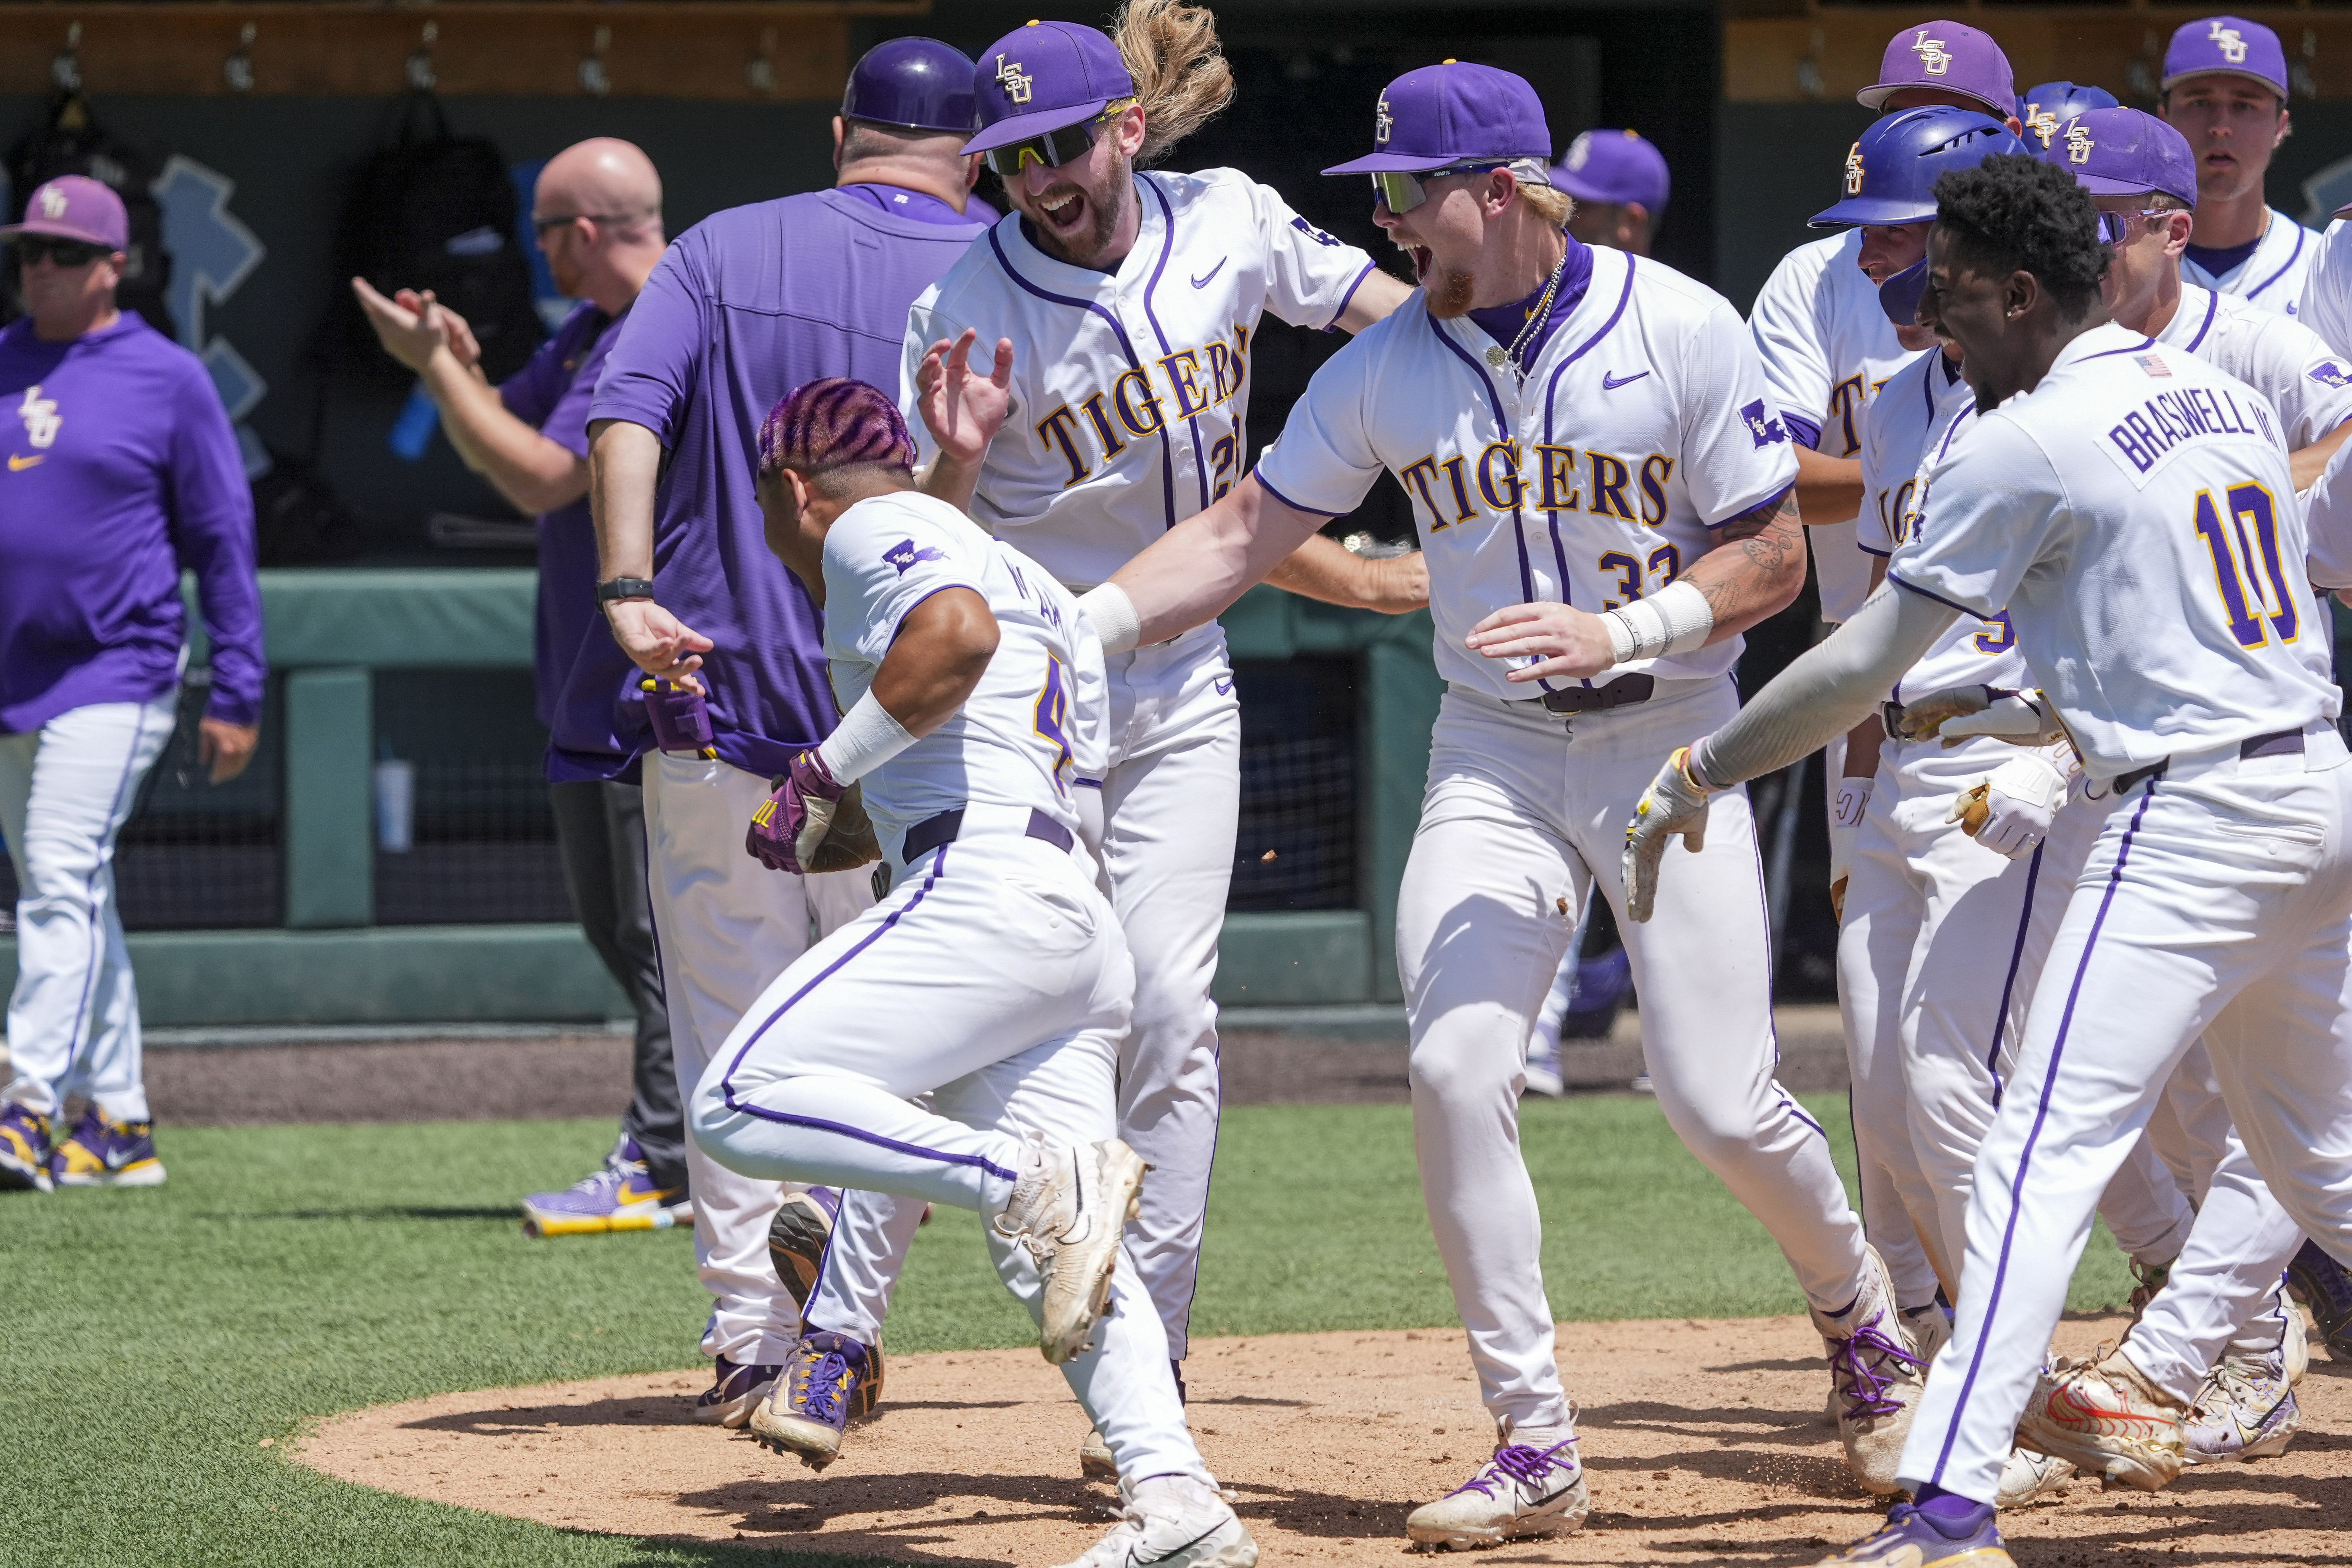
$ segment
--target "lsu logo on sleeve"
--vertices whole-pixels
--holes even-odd
[[[1070,470],[1065,490],[1084,482],[1101,465],[1116,460],[1132,442],[1161,434],[1172,423],[1188,421],[1230,402],[1241,392],[1245,375],[1249,328],[1236,323],[1233,342],[1214,340],[1200,347],[1178,350],[1121,371],[1109,383],[1062,402],[1035,423],[1036,434],[1045,450],[1060,455]],[[1239,446],[1230,434],[1214,444],[1215,497],[1222,497],[1231,484]]]

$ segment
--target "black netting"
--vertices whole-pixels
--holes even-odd
[[[1240,663],[1234,668],[1243,716],[1240,823],[1228,908],[1238,911],[1333,909],[1357,907],[1358,746],[1353,663],[1336,659],[1299,659],[1286,664]]]

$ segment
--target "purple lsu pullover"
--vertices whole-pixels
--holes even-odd
[[[856,186],[804,193],[718,213],[687,232],[669,248],[625,321],[593,398],[590,420],[623,419],[653,430],[667,451],[656,497],[656,598],[686,625],[714,641],[702,667],[719,758],[754,774],[782,774],[793,754],[826,736],[838,720],[822,648],[822,616],[766,545],[755,489],[758,425],[777,399],[814,378],[852,376],[897,397],[908,308],[986,227],[932,198],[884,206],[895,189]],[[623,720],[639,751],[651,746],[640,703]]]
[[[28,318],[0,329],[0,442],[8,462],[0,477],[0,733],[28,734],[63,712],[94,704],[151,701],[174,687],[187,625],[179,574],[192,568],[213,650],[209,716],[245,726],[258,722],[266,674],[252,500],[236,438],[206,371],[195,357],[127,311],[112,325],[64,343],[39,340]]]

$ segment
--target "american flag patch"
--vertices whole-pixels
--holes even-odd
[[[2172,373],[2166,361],[2159,354],[2149,353],[2135,356],[2135,361],[2147,374],[2152,377],[2169,378]]]

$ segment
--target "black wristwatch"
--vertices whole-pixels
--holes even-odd
[[[600,605],[625,599],[651,599],[655,593],[655,583],[648,580],[624,577],[598,583],[595,591],[597,601]]]

